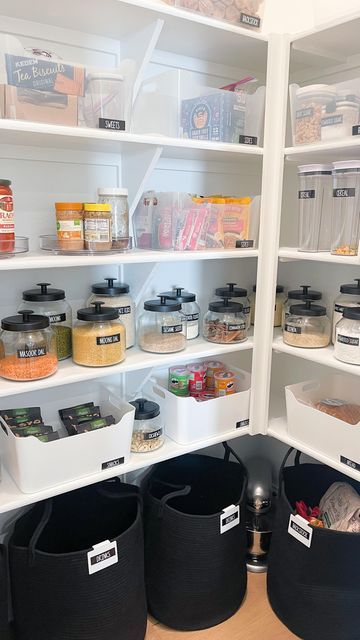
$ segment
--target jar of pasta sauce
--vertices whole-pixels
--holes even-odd
[[[11,180],[0,179],[0,253],[8,253],[13,251],[15,246],[15,233],[13,207],[13,195],[11,187]]]

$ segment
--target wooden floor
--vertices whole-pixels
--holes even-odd
[[[183,632],[175,631],[153,621],[149,620],[146,640],[264,640],[292,640],[297,638],[276,618],[269,605],[266,594],[266,574],[250,574],[249,575],[247,596],[240,610],[231,618],[225,622],[213,628],[194,632]]]

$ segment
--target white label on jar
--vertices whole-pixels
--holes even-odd
[[[344,311],[346,307],[338,304],[335,304],[334,309],[336,314],[337,313],[343,315]]]
[[[301,119],[307,117],[312,117],[314,114],[314,109],[311,107],[302,109],[296,111],[296,119]]]
[[[198,321],[199,319],[199,313],[195,313],[193,314],[188,314],[187,313],[186,318],[188,322],[194,321]]]
[[[124,306],[122,307],[117,307],[117,308],[119,315],[131,314],[131,306]]]
[[[359,342],[359,337],[346,336],[341,334],[337,334],[337,342],[338,342],[342,344],[357,347],[359,347],[360,341]]]
[[[44,347],[40,347],[31,349],[21,349],[17,350],[17,357],[21,359],[27,358],[31,358],[45,356],[47,352],[47,350],[45,346]]]
[[[83,237],[83,228],[82,219],[70,219],[68,220],[58,220],[57,223],[57,229],[58,231],[73,232],[77,232],[78,237]]]
[[[153,440],[157,439],[162,436],[162,428],[160,428],[155,431],[151,432],[145,432],[143,435],[144,440]]]
[[[342,124],[343,122],[343,115],[337,115],[335,116],[329,116],[321,119],[321,127],[331,126],[333,125]]]
[[[297,327],[287,324],[285,324],[285,331],[294,334],[301,334],[302,332],[301,327]]]
[[[12,210],[3,209],[1,205],[1,200],[0,202],[0,234],[14,233],[15,226],[14,223],[14,215]]]
[[[247,307],[243,307],[243,312],[245,315],[249,315],[251,312],[251,307],[249,306]]]
[[[348,197],[355,197],[356,189],[354,188],[339,188],[333,190],[333,197],[339,198]]]
[[[239,505],[235,506],[236,505],[231,505],[226,508],[221,512],[220,517],[220,534],[223,534],[240,524],[240,512]]]
[[[102,346],[110,344],[113,344],[120,343],[120,333],[112,335],[106,336],[100,336],[96,338],[96,344]]]
[[[298,198],[301,199],[314,199],[316,195],[316,191],[314,189],[312,190],[303,190],[298,192]]]
[[[60,314],[54,315],[49,316],[49,320],[51,324],[65,322],[66,320],[66,314],[64,313]]]
[[[102,242],[107,243],[111,241],[110,232],[110,220],[101,218],[86,218],[84,221],[85,236],[85,240],[89,242]]]
[[[164,334],[181,333],[183,330],[183,326],[181,323],[180,325],[164,326],[162,326],[162,333]]]
[[[87,554],[88,562],[88,567],[89,575],[91,575],[118,563],[118,555],[117,542],[111,542],[107,540],[103,542],[93,546],[92,550]]]
[[[244,323],[241,323],[237,324],[227,324],[227,331],[232,332],[245,330],[246,328],[246,324]]]

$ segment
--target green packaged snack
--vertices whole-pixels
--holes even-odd
[[[8,418],[7,423],[11,430],[18,428],[24,428],[36,426],[40,426],[44,424],[42,418],[36,418],[32,419],[30,418],[26,418],[26,419],[18,417],[19,418]]]
[[[40,418],[41,420],[41,409],[38,407],[30,407],[28,408],[19,408],[7,410],[0,410],[0,414],[3,419],[7,422],[7,421],[12,419],[19,418],[22,420]]]
[[[35,437],[39,438],[37,439],[43,442],[49,442],[54,441],[59,439],[59,434],[58,432],[54,432],[44,435],[39,435]]]
[[[59,410],[59,414],[62,421],[64,417],[83,415],[87,415],[85,414],[89,413],[89,408],[94,407],[94,402],[88,402],[90,403],[86,403],[72,407]]]
[[[83,415],[64,417],[63,419],[63,423],[67,430],[71,430],[78,425],[82,423],[92,421],[101,418],[100,407],[91,407],[89,413]]]
[[[39,436],[53,434],[53,427],[49,425],[40,424],[42,425],[36,425],[25,427],[21,427],[23,428],[17,427],[12,429],[13,434],[17,437]]]
[[[88,432],[106,427],[111,425],[116,422],[114,416],[108,416],[106,417],[97,419],[86,422],[73,426],[73,434],[79,434]]]

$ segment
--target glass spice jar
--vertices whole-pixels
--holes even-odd
[[[340,286],[340,295],[336,298],[334,302],[333,319],[333,323],[332,342],[335,343],[336,335],[336,327],[338,322],[342,319],[345,309],[350,307],[355,308],[360,308],[360,278],[355,280],[356,284],[344,284]]]
[[[131,451],[137,453],[144,453],[153,451],[161,447],[164,443],[163,425],[160,415],[160,408],[157,403],[144,398],[140,398],[130,402],[135,408],[134,425],[131,446]]]
[[[297,347],[308,348],[319,348],[328,346],[330,341],[331,331],[331,326],[330,321],[326,314],[326,308],[322,306],[313,304],[311,300],[307,300],[304,304],[298,304],[290,307],[290,312],[284,327],[283,340],[286,344]]]
[[[138,338],[139,346],[145,351],[156,353],[172,353],[180,351],[184,349],[186,345],[186,319],[185,315],[181,313],[181,304],[177,301],[168,299],[164,296],[159,296],[159,299],[146,301],[144,304],[144,313],[139,317],[138,332]]]
[[[336,324],[336,338],[334,348],[335,358],[343,362],[356,365],[360,365],[360,307],[347,307],[344,309],[343,318]]]
[[[200,332],[200,308],[196,301],[196,294],[188,292],[183,289],[178,287],[171,291],[165,292],[161,294],[170,300],[175,300],[181,303],[182,307],[182,311],[185,315],[186,319],[186,336],[187,340],[191,340],[197,338]]]
[[[250,327],[251,323],[251,304],[247,289],[236,287],[236,283],[227,283],[227,287],[220,287],[215,289],[215,294],[221,298],[227,298],[231,299],[236,298],[242,298],[241,303],[243,307],[242,313],[245,315],[246,325],[247,331]]]
[[[55,202],[58,249],[72,251],[80,251],[84,249],[83,209],[83,204],[81,203]]]
[[[32,289],[24,291],[22,295],[23,299],[19,309],[33,309],[37,313],[48,317],[52,328],[55,334],[58,360],[63,360],[72,356],[72,309],[65,299],[65,291],[61,289],[47,288],[51,285],[48,283],[39,283],[35,285],[41,289]]]
[[[0,179],[0,253],[10,253],[14,250],[15,244],[15,231],[13,207],[13,193],[11,187],[11,180]]]
[[[314,290],[310,291],[311,287],[310,285],[301,285],[299,290],[292,290],[288,292],[287,297],[285,301],[283,306],[282,321],[282,327],[284,327],[286,320],[290,313],[290,307],[304,301],[309,300],[316,301],[322,299],[322,293]]]
[[[211,342],[226,344],[241,342],[247,340],[246,320],[242,310],[243,308],[241,304],[230,301],[227,297],[223,301],[209,302],[209,309],[204,318],[203,325],[203,334],[205,339]]]
[[[107,251],[111,250],[112,246],[112,221],[111,206],[108,204],[96,204],[88,203],[84,205],[84,229],[85,249],[96,252]]]
[[[102,302],[94,302],[92,307],[80,309],[77,314],[78,321],[75,323],[73,331],[73,359],[75,363],[91,367],[95,367],[110,366],[122,362],[125,358],[125,329],[120,319],[116,308],[104,307]]]
[[[135,304],[129,293],[129,285],[125,283],[118,283],[115,278],[105,278],[106,283],[97,283],[91,286],[92,293],[87,302],[88,307],[96,301],[100,301],[108,307],[113,307],[117,309],[120,318],[125,328],[126,334],[126,348],[132,347],[135,343]]]
[[[22,310],[16,315],[5,318],[1,321],[0,342],[0,376],[7,379],[17,381],[37,380],[50,376],[55,373],[58,367],[58,360],[56,354],[56,343],[53,331],[50,327],[49,318],[41,315],[34,315],[32,310]]]
[[[128,194],[128,189],[124,188],[98,188],[98,202],[101,204],[110,204],[112,215],[112,248],[117,249],[123,249],[128,247],[129,241],[129,217]]]

